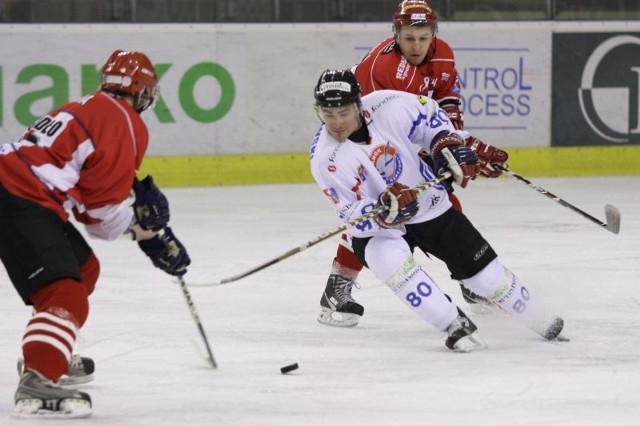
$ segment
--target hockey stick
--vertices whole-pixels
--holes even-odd
[[[544,195],[563,206],[568,208],[594,223],[615,234],[619,233],[621,218],[619,211],[615,206],[608,204],[605,205],[605,211],[606,223],[594,217],[541,187],[535,185],[530,181],[522,176],[514,172],[508,168],[500,164],[491,164],[495,167],[508,174],[512,177],[522,182],[531,188]]]
[[[331,231],[322,234],[314,238],[299,246],[294,248],[271,260],[244,272],[234,276],[222,279],[216,282],[196,284],[188,284],[192,287],[208,287],[220,285],[240,280],[292,256],[303,251],[344,231],[349,228],[360,224],[389,209],[389,206],[384,205],[377,207],[365,214],[342,225]],[[451,172],[446,172],[441,175],[429,181],[423,182],[412,188],[418,195],[428,189],[439,183],[452,177]]]
[[[178,279],[181,288],[194,321],[195,321],[199,332],[203,340],[208,356],[207,360],[212,367],[216,370],[217,366],[213,355],[205,332],[196,310],[194,303],[188,290],[187,285],[185,281],[183,276],[179,276]]]

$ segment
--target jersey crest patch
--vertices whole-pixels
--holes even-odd
[[[388,141],[387,144],[376,147],[372,152],[370,158],[372,162],[386,182],[389,185],[393,184],[399,177],[403,169],[402,162],[395,149]]]
[[[339,202],[339,197],[336,190],[333,188],[327,188],[323,189],[323,191],[324,195],[334,204],[338,204]]]

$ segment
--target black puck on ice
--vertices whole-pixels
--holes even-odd
[[[295,363],[291,364],[283,367],[282,366],[280,370],[282,374],[286,374],[299,368],[298,363]]]

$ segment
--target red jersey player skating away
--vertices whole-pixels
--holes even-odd
[[[14,417],[84,417],[91,414],[91,400],[88,394],[60,386],[61,378],[72,384],[76,372],[70,370],[70,364],[79,364],[79,375],[93,372],[93,361],[73,355],[77,334],[87,319],[89,311],[88,297],[92,293],[100,272],[99,262],[88,243],[69,220],[69,210],[92,238],[113,240],[123,236],[136,241],[155,266],[172,275],[182,276],[191,262],[186,250],[168,225],[169,211],[168,201],[149,176],[142,180],[136,178],[148,145],[148,129],[139,115],[153,104],[158,95],[158,78],[153,65],[146,55],[140,52],[114,51],[101,70],[101,90],[58,107],[35,122],[17,142],[0,145],[0,257],[13,284],[24,303],[34,308],[22,339],[23,360],[20,364],[21,374],[15,397]]]
[[[360,84],[363,95],[379,90],[389,89],[403,91],[433,98],[446,113],[455,128],[461,131],[465,125],[460,107],[461,84],[456,68],[452,49],[445,41],[437,37],[437,15],[428,2],[420,0],[401,1],[393,14],[393,36],[384,40],[371,50],[353,70],[356,78]],[[321,309],[318,319],[320,323],[337,326],[355,326],[364,312],[364,307],[353,299],[351,290],[359,273],[363,266],[353,252],[350,239],[345,232],[341,238],[328,280],[320,301]],[[490,163],[505,163],[509,157],[506,152],[470,136],[464,143],[477,152],[481,165],[481,175],[488,177],[497,177],[502,173],[492,167]],[[472,304],[482,299],[461,285],[464,300]],[[453,189],[450,185],[447,191],[453,206],[461,210],[460,202],[453,193]],[[423,159],[430,161],[428,156],[421,152]]]

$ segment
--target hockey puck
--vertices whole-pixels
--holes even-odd
[[[280,370],[282,374],[286,374],[299,368],[298,363],[294,363],[280,368]]]

